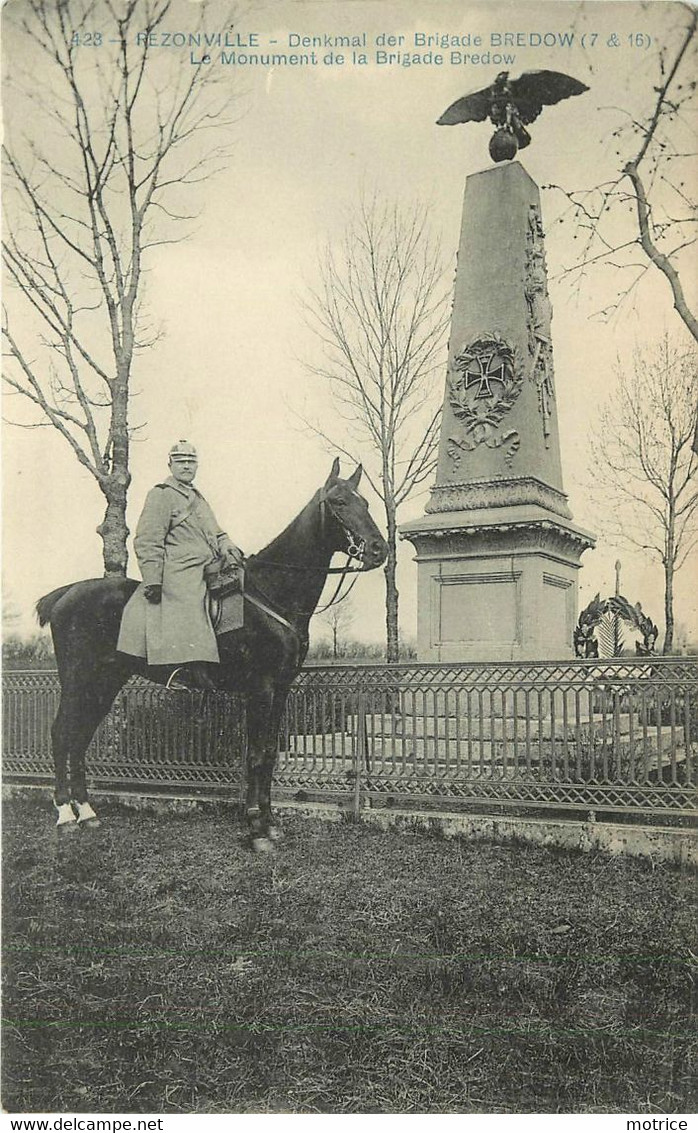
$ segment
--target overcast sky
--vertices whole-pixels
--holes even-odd
[[[660,50],[676,42],[685,13],[669,3],[481,3],[372,0],[276,0],[239,9],[234,28],[243,37],[259,35],[260,51],[287,50],[288,36],[367,35],[369,64],[324,65],[325,48],[319,48],[317,66],[242,66],[212,62],[241,93],[233,156],[226,170],[197,190],[200,218],[189,240],[153,250],[146,282],[149,317],[164,333],[154,348],[138,357],[134,373],[133,423],[146,422],[133,445],[129,524],[133,530],[148,487],[166,474],[166,450],[179,437],[192,439],[200,451],[199,485],[233,539],[249,552],[259,549],[303,506],[325,477],[332,459],[314,437],[300,433],[291,410],[320,413],[332,432],[332,411],[302,367],[318,348],[303,321],[299,301],[317,275],[318,254],[325,243],[341,236],[342,218],[358,201],[362,186],[401,200],[427,202],[447,256],[455,263],[465,177],[488,166],[489,124],[443,129],[434,122],[455,98],[489,83],[507,63],[452,63],[447,47],[442,65],[379,64],[374,37],[383,33],[406,37],[399,50],[414,49],[414,34],[483,35],[484,50],[513,53],[512,73],[543,67],[563,71],[588,83],[590,92],[549,109],[531,129],[533,142],[520,159],[536,183],[581,188],[609,177],[619,165],[609,138],[623,108],[637,115],[650,106]],[[590,273],[581,291],[574,291],[561,269],[574,261],[573,228],[556,222],[563,206],[557,195],[543,192],[564,484],[576,523],[594,532],[597,520],[586,491],[587,441],[601,402],[614,382],[614,359],[669,332],[682,336],[666,282],[649,274],[609,324],[591,317],[612,299],[618,281],[611,269]],[[38,596],[65,582],[101,574],[101,542],[94,532],[104,509],[97,487],[52,428],[30,431],[6,427],[4,437],[4,581],[6,598],[22,609],[21,629],[31,630],[30,612]],[[623,562],[623,592],[662,622],[662,569],[601,541],[597,550],[585,553],[580,578],[580,609],[598,591],[613,592],[615,558]],[[355,587],[353,634],[377,641],[383,634],[382,575],[377,572]],[[401,625],[406,637],[416,635],[416,568],[409,543],[400,552]],[[695,560],[677,580],[676,618],[698,637]],[[173,33],[194,30],[197,4],[180,0],[164,27]],[[189,47],[158,47],[158,66],[190,67]],[[5,51],[16,61],[28,49],[5,19]],[[490,47],[491,37],[523,32],[525,46]],[[225,30],[229,5],[212,4],[211,28]],[[426,495],[405,506],[401,520],[422,514]],[[556,46],[538,45],[537,38],[553,35]],[[368,494],[376,518],[380,518],[379,503]],[[572,46],[561,46],[559,37],[571,34]],[[640,32],[641,47],[628,42]]]

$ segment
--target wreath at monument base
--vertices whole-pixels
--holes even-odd
[[[642,642],[635,640],[635,651],[637,656],[650,656],[654,654],[659,631],[657,625],[643,612],[640,602],[633,606],[621,594],[602,600],[598,592],[594,599],[581,613],[573,634],[573,642],[576,656],[580,658],[599,658],[601,646],[604,657],[621,655],[624,643],[619,627],[621,621],[644,636]]]

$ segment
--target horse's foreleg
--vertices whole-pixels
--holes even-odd
[[[278,754],[279,734],[282,718],[288,695],[288,687],[275,689],[272,710],[269,717],[265,750],[265,756],[261,772],[261,783],[260,804],[262,816],[266,824],[267,835],[272,842],[278,841],[281,837],[281,830],[275,823],[271,807],[271,791],[274,771]]]
[[[277,753],[277,751],[268,752],[262,769],[261,778],[261,812],[266,828],[268,838],[273,842],[279,841],[282,836],[281,831],[275,821],[271,806],[271,788]]]
[[[246,818],[254,850],[261,852],[269,851],[272,847],[272,843],[268,836],[268,816],[264,808],[264,783],[267,754],[269,721],[272,713],[274,694],[273,686],[269,685],[256,692],[249,694],[247,704],[247,723],[248,745],[246,767],[247,784],[246,795]]]

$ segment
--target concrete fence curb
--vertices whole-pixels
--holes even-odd
[[[698,830],[656,826],[524,817],[474,815],[388,808],[364,808],[358,823],[398,832],[419,833],[446,838],[503,843],[520,841],[543,847],[583,852],[603,852],[612,856],[625,855],[698,869]],[[231,803],[215,798],[188,798],[183,796],[135,794],[95,790],[92,797],[95,801],[119,803],[127,808],[161,814],[186,814]],[[351,806],[336,803],[306,802],[278,799],[274,804],[277,812],[293,813],[324,821],[337,822],[354,821]],[[49,794],[45,787],[5,784],[2,793],[4,799],[35,796],[38,790],[47,794],[47,815]]]

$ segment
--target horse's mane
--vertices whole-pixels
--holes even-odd
[[[310,500],[298,513],[285,528],[266,545],[255,553],[247,556],[246,565],[254,566],[255,561],[263,560],[269,557],[274,558],[280,553],[280,547],[282,554],[287,548],[287,539],[289,534],[296,529],[298,524],[302,517],[318,500],[319,492],[316,492]]]

